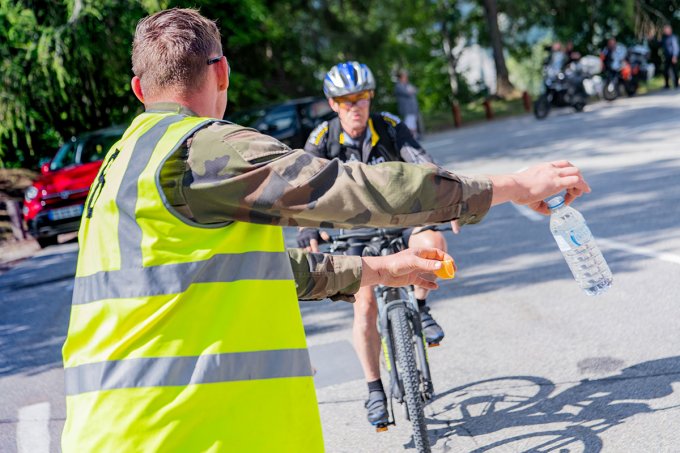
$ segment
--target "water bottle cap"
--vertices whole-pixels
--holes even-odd
[[[552,210],[557,208],[563,205],[565,200],[564,201],[564,197],[560,196],[557,196],[552,198],[546,203],[548,204],[548,208]]]

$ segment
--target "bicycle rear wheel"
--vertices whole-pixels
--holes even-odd
[[[403,385],[405,402],[413,430],[413,439],[417,450],[422,453],[427,453],[431,451],[428,438],[423,408],[424,404],[420,392],[420,379],[414,352],[414,336],[412,328],[409,322],[406,307],[398,306],[389,311],[389,316],[392,326],[392,332],[395,349],[395,360],[397,369]]]

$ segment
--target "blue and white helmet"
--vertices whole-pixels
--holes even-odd
[[[356,61],[347,61],[349,62],[340,63],[334,66],[327,74],[324,79],[324,92],[327,98],[337,97],[369,90],[374,90],[376,86],[375,79],[371,71],[367,66]]]

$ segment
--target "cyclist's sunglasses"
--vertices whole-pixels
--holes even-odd
[[[359,107],[364,107],[368,105],[373,94],[369,91],[365,91],[357,94],[336,97],[332,99],[343,108],[349,110],[353,105],[357,105]]]
[[[207,63],[207,65],[212,65],[218,62],[222,59],[223,56],[219,56],[208,60]],[[230,72],[231,70],[229,62],[227,60],[228,72],[228,76],[230,76]]]

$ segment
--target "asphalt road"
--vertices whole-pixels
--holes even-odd
[[[428,409],[428,429],[435,452],[517,452],[524,451],[597,452],[680,452],[680,334],[678,330],[680,281],[680,184],[680,94],[668,92],[586,107],[585,113],[556,112],[540,123],[529,116],[493,122],[430,136],[424,143],[440,164],[464,174],[512,172],[536,162],[566,158],[582,168],[594,191],[574,204],[585,216],[614,273],[614,287],[601,297],[587,297],[577,288],[549,232],[547,219],[507,204],[493,209],[481,224],[464,228],[458,236],[448,235],[449,247],[459,266],[456,278],[430,297],[430,305],[448,335],[441,347],[429,350],[437,397]],[[60,349],[66,331],[77,243],[50,248],[0,276],[0,451],[57,451],[64,414]],[[302,303],[316,381],[328,452],[394,452],[413,445],[401,408],[396,407],[397,425],[385,433],[375,433],[364,419],[365,385],[350,343],[352,311],[348,303]]]

